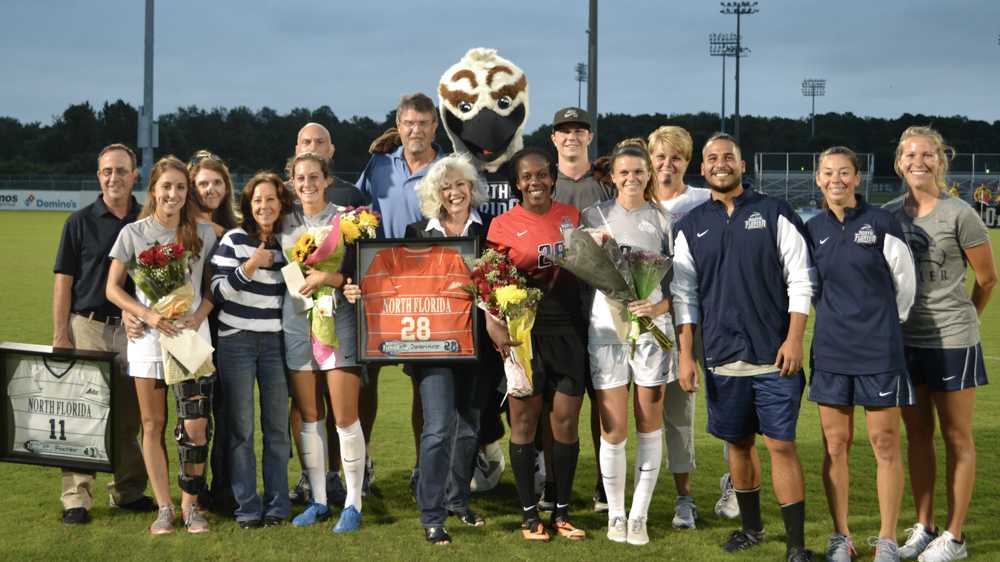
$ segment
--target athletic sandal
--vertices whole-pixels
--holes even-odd
[[[451,514],[458,517],[461,522],[467,526],[474,527],[481,527],[485,525],[485,519],[480,515],[470,509],[468,509],[463,512],[451,512]]]
[[[553,519],[552,526],[555,531],[562,537],[571,540],[582,540],[586,538],[586,533],[581,529],[577,528],[572,524],[567,516],[563,515]]]
[[[536,518],[532,518],[523,522],[521,530],[523,539],[530,541],[536,541],[547,542],[550,540],[550,536],[541,520]]]
[[[451,544],[451,538],[444,527],[431,527],[429,528],[425,528],[425,537],[427,541],[434,545],[447,545]]]

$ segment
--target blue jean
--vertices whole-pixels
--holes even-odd
[[[235,515],[238,522],[266,517],[287,518],[290,510],[287,470],[290,453],[290,443],[288,427],[288,390],[281,349],[282,337],[280,333],[241,331],[234,334],[220,337],[218,344],[218,370],[224,393],[229,431],[228,451],[232,491],[237,504]],[[262,458],[264,490],[263,503],[256,489],[257,472],[254,448],[254,382],[259,386],[263,448]]]
[[[425,527],[442,527],[448,516],[448,511],[463,512],[467,510],[474,462],[478,447],[479,411],[476,388],[477,376],[470,373],[462,373],[447,367],[417,367],[416,372],[422,404],[423,420],[420,448],[419,473],[417,487],[417,501],[421,511],[421,524]]]

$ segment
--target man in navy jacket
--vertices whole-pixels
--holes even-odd
[[[735,139],[719,132],[708,140],[703,149],[702,175],[711,191],[711,199],[694,209],[676,225],[675,237],[674,278],[671,287],[676,307],[679,348],[679,377],[682,388],[693,393],[698,385],[693,343],[694,324],[702,324],[709,432],[729,443],[728,461],[741,512],[742,528],[734,532],[722,547],[731,552],[759,545],[764,536],[759,497],[760,466],[755,447],[756,433],[762,433],[772,461],[772,478],[786,528],[788,561],[811,560],[811,553],[804,548],[804,480],[794,441],[800,403],[805,380],[802,370],[803,337],[813,292],[808,249],[801,221],[787,202],[744,189],[741,182],[746,167]]]

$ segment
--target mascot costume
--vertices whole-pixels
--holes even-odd
[[[456,152],[469,153],[478,165],[488,183],[490,200],[479,209],[495,217],[509,210],[518,200],[508,179],[506,164],[515,153],[523,147],[523,134],[528,114],[528,83],[524,72],[512,62],[497,55],[496,49],[473,48],[442,75],[438,88],[441,123]]]

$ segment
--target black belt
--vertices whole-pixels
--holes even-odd
[[[76,312],[76,314],[90,320],[102,323],[111,326],[118,326],[122,325],[122,319],[118,316],[111,316],[98,312],[93,311],[89,312]]]

